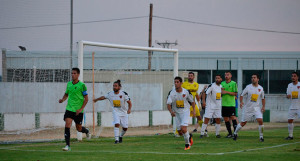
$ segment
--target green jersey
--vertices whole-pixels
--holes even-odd
[[[231,107],[235,107],[236,105],[235,96],[229,95],[230,94],[225,94],[223,95],[222,96],[222,106]],[[223,81],[221,84],[225,91],[232,92],[238,92],[237,85],[238,84],[234,81],[232,81],[228,83],[225,82],[227,81]]]
[[[82,82],[80,81],[75,84],[71,83],[73,82],[71,81],[67,83],[66,94],[68,94],[68,103],[66,107],[66,110],[73,112],[77,112],[75,111],[78,110],[82,107],[84,100],[84,96],[88,95],[87,94],[87,90],[86,85]]]

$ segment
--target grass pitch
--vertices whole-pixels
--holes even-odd
[[[194,134],[194,144],[190,150],[184,152],[184,142],[183,138],[175,138],[169,134],[149,136],[125,137],[123,139],[123,143],[115,145],[113,138],[102,138],[87,140],[80,142],[72,139],[71,145],[72,151],[68,152],[65,152],[61,150],[66,144],[62,141],[44,143],[4,144],[0,145],[0,160],[54,160],[58,161],[65,160],[123,160],[173,160],[246,160],[261,160],[268,161],[283,160],[288,161],[299,160],[300,156],[300,145],[300,127],[295,127],[294,132],[294,140],[289,141],[283,140],[287,135],[287,128],[283,128],[265,129],[264,134],[265,142],[259,142],[258,134],[258,130],[251,130],[243,131],[242,129],[236,142],[231,139],[225,138],[226,132],[221,133],[222,138],[216,138],[212,130],[209,134],[210,137],[201,139],[199,137],[199,133]]]

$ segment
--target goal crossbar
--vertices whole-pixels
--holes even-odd
[[[178,49],[174,49],[156,48],[148,47],[136,46],[124,45],[118,44],[114,44],[97,42],[87,41],[82,40],[78,42],[78,68],[82,71],[79,77],[79,81],[83,81],[83,52],[84,46],[94,46],[110,48],[125,49],[134,50],[147,51],[166,52],[173,53],[174,57],[174,69],[173,67],[174,73],[174,77],[178,76],[178,53],[179,55]]]

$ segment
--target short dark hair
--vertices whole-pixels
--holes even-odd
[[[120,87],[122,87],[121,82],[122,81],[118,80],[113,83],[117,83]]]
[[[298,78],[299,76],[297,72],[292,72],[292,74],[296,74],[297,76]]]
[[[180,80],[178,81],[182,82],[182,78],[178,76],[177,76],[173,79],[176,80]]]
[[[195,75],[194,72],[190,72],[187,74],[191,74]]]
[[[80,73],[80,69],[76,67],[72,68],[72,71],[76,71],[79,75]]]
[[[221,74],[216,74],[215,77],[219,76],[220,77],[222,78]]]
[[[232,72],[230,71],[225,71],[225,73],[230,73],[232,76]]]
[[[256,75],[258,79],[260,79],[260,75],[256,73],[253,73],[255,74],[251,74],[253,75],[251,76]]]

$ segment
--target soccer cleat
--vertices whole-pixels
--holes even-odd
[[[225,137],[227,138],[231,138],[234,137],[230,134],[229,134]]]
[[[88,140],[90,140],[92,135],[90,133],[88,128],[86,128],[88,131],[88,133],[86,133],[86,136]]]
[[[116,139],[114,144],[118,144],[120,142],[117,140]]]
[[[237,134],[234,134],[233,136],[233,140],[236,141],[237,139]]]
[[[262,136],[259,140],[260,142],[264,142],[264,138]]]
[[[194,133],[197,132],[197,129],[194,129],[193,131]]]
[[[205,135],[200,135],[200,139],[202,139],[204,136]]]
[[[289,136],[284,139],[286,140],[294,140],[292,139],[294,138]]]
[[[63,148],[61,149],[64,151],[71,151],[71,148],[67,145]]]
[[[122,137],[119,137],[119,143],[122,143]]]
[[[175,134],[174,137],[180,137],[180,135],[179,134]]]
[[[221,136],[220,135],[216,135],[216,138],[221,138]]]
[[[209,137],[208,132],[206,129],[204,135],[205,137]]]
[[[190,146],[194,145],[193,144],[193,135],[191,133],[189,138]]]
[[[190,149],[190,145],[189,144],[185,144],[185,149],[183,150],[189,150]]]

